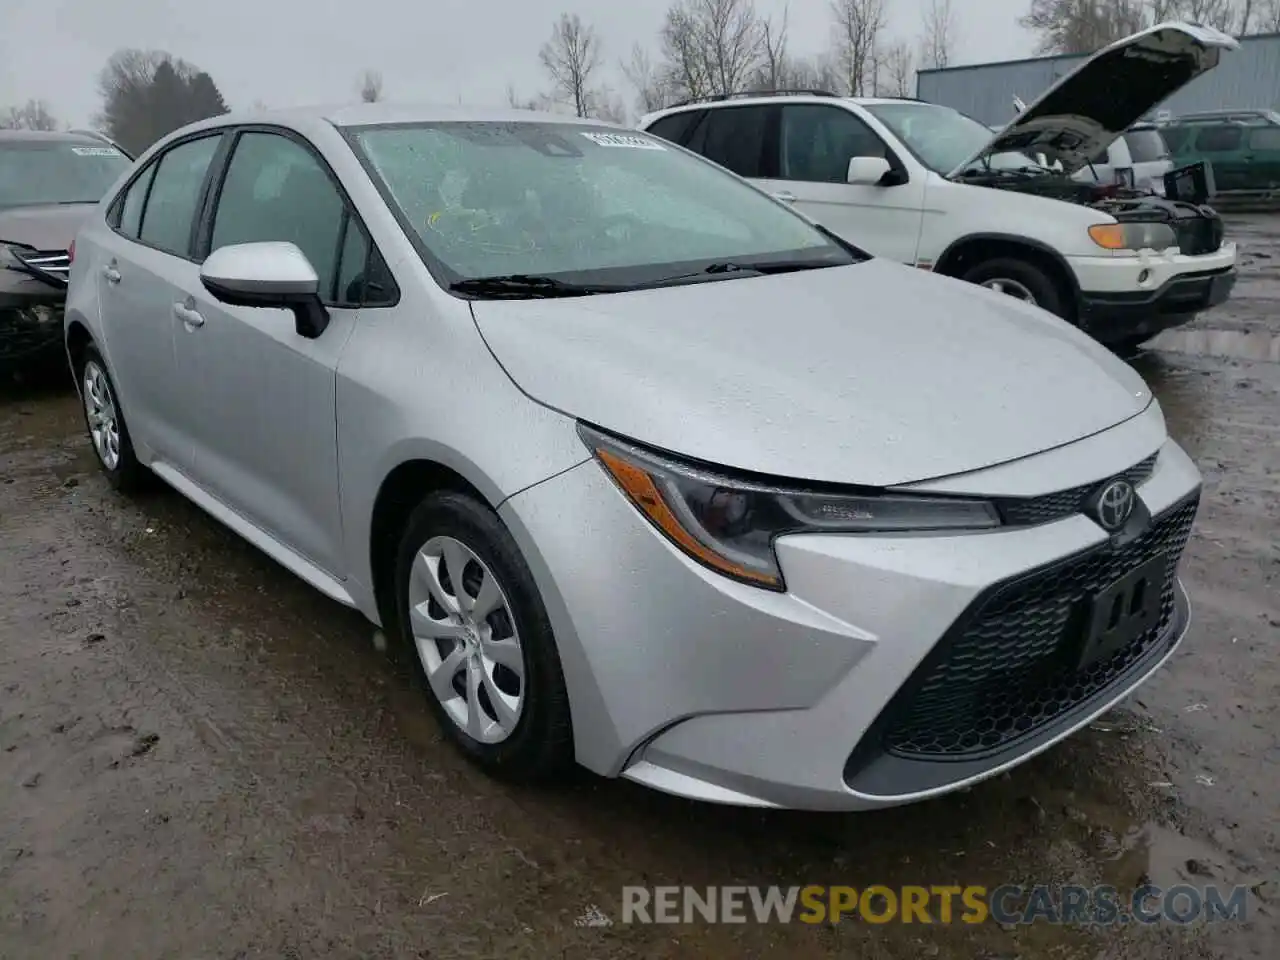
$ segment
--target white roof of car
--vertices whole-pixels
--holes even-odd
[[[838,102],[866,106],[889,104],[916,103],[928,106],[937,106],[914,98],[900,97],[842,97],[817,93],[775,94],[762,93],[758,95],[737,95],[725,98],[714,97],[676,105],[651,112],[640,118],[639,125],[643,127],[663,116],[700,109],[762,103],[829,103]]]
[[[361,126],[398,123],[456,121],[493,122],[547,121],[612,126],[607,122],[581,118],[568,114],[522,110],[515,108],[430,104],[378,103],[320,105],[261,111],[246,111],[224,114],[214,119],[220,124],[265,123],[281,123],[289,125],[323,120],[338,126]]]

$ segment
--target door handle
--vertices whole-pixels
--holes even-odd
[[[774,193],[773,196],[777,199],[786,203],[795,203],[798,198],[793,193],[786,191]]]
[[[205,319],[197,310],[182,303],[175,303],[173,306],[173,314],[175,318],[181,321],[190,328],[197,328],[204,325]]]
[[[122,277],[121,273],[116,269],[114,265],[108,264],[102,268],[102,275],[111,284],[117,284],[121,281]]]

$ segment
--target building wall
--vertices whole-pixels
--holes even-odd
[[[920,71],[917,77],[917,95],[920,99],[953,107],[988,125],[1002,125],[1014,118],[1013,99],[1014,95],[1029,103],[1060,78],[1073,70],[1088,57],[1075,55]],[[1159,107],[1176,113],[1218,109],[1280,109],[1280,34],[1243,38],[1239,50],[1224,53],[1217,67],[1188,85]]]

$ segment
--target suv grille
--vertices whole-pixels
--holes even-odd
[[[1012,526],[1033,526],[1057,521],[1083,512],[1085,502],[1104,480],[1037,497],[996,499],[996,505],[1005,523]],[[1136,487],[1149,479],[1153,472],[1158,456],[1158,451],[1120,474]]]
[[[1210,209],[1201,207],[1202,216],[1175,220],[1172,225],[1174,226],[1180,251],[1185,255],[1203,255],[1215,252],[1221,247],[1225,232],[1224,225],[1220,217]]]
[[[977,759],[1003,749],[1100,693],[1162,640],[1174,611],[1175,570],[1190,533],[1199,502],[1199,493],[1162,515],[1141,535],[1123,546],[1105,545],[1004,585],[977,601],[886,707],[880,721],[886,751],[904,759],[933,760]],[[1090,598],[1117,580],[1162,553],[1167,557],[1159,623],[1127,647],[1080,670],[1075,666]]]

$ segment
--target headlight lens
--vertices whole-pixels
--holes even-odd
[[[1161,251],[1177,246],[1176,232],[1166,223],[1126,222],[1119,223],[1096,224],[1087,229],[1092,240],[1099,246],[1109,250],[1135,251],[1145,249],[1152,249]]]
[[[780,592],[785,589],[773,544],[775,537],[790,533],[889,533],[913,531],[951,531],[991,529],[1001,524],[997,509],[986,501],[957,498],[896,495],[830,493],[758,484],[725,476],[639,448],[580,424],[579,433],[600,464],[650,523],[694,560],[733,579]]]

